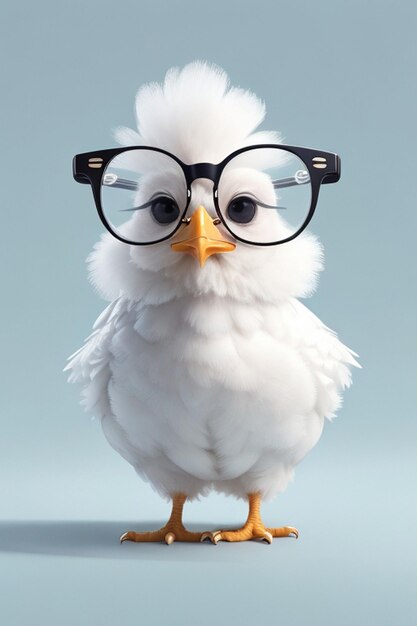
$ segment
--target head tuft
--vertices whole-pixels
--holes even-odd
[[[246,145],[265,142],[279,142],[281,137],[276,133],[272,132],[253,133],[265,117],[265,104],[251,92],[240,88],[230,86],[228,77],[224,70],[206,62],[197,61],[187,65],[182,69],[174,68],[168,71],[163,84],[153,83],[147,84],[139,89],[136,100],[136,113],[138,133],[126,128],[117,128],[116,139],[123,145],[146,145],[158,147],[173,153],[186,163],[192,163],[205,161],[219,162],[234,150]]]

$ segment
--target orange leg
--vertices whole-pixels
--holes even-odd
[[[199,542],[203,533],[187,531],[182,522],[182,517],[183,507],[187,497],[184,493],[178,493],[173,496],[171,516],[163,527],[155,531],[145,532],[141,532],[129,531],[124,533],[120,538],[121,542],[127,541],[142,542],[158,542],[165,541],[166,544],[170,544],[175,541],[194,542]]]
[[[275,528],[266,528],[263,523],[260,514],[261,494],[258,492],[248,494],[249,507],[249,511],[247,519],[243,527],[235,530],[222,530],[203,534],[201,540],[209,538],[215,544],[222,540],[231,542],[242,541],[253,539],[262,539],[271,545],[273,537],[284,537],[294,535],[297,539],[299,534],[297,529],[293,527],[287,526]]]

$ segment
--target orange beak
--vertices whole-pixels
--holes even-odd
[[[199,261],[200,267],[203,267],[208,257],[214,254],[224,252],[229,252],[235,250],[236,246],[235,244],[222,239],[222,235],[213,223],[213,219],[207,212],[204,206],[200,205],[194,212],[189,223],[180,233],[171,245],[172,250],[179,252],[184,252],[190,254]]]

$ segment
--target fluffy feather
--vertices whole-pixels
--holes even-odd
[[[122,127],[116,130],[116,139],[123,145],[147,145],[162,148],[173,153],[186,163],[207,162],[218,162],[234,150],[246,145],[280,142],[279,133],[266,131],[252,134],[265,117],[265,104],[249,91],[230,86],[226,73],[219,67],[203,62],[195,62],[186,66],[181,70],[174,68],[168,72],[162,85],[155,83],[145,85],[139,89],[136,100],[136,113],[138,132]]]
[[[238,243],[234,253],[211,256],[202,270],[193,258],[172,251],[169,241],[147,247],[129,246],[105,234],[88,259],[90,279],[102,296],[112,302],[97,321],[92,334],[69,361],[70,381],[83,383],[83,401],[88,411],[100,417],[105,434],[111,445],[164,497],[181,490],[193,499],[212,489],[244,498],[248,492],[259,491],[268,499],[286,487],[295,466],[318,441],[326,418],[331,418],[340,406],[342,390],[351,384],[350,367],[358,365],[352,352],[297,299],[312,294],[322,265],[322,248],[313,234],[303,234],[285,245],[263,248]],[[233,150],[256,142],[279,141],[277,133],[253,133],[266,114],[263,103],[249,92],[230,87],[224,71],[204,63],[193,63],[180,70],[170,70],[163,85],[151,84],[140,89],[137,99],[138,132],[120,128],[117,133],[120,143],[153,145],[169,150],[186,162],[219,162]],[[189,214],[201,203],[214,216],[211,190],[203,181],[195,181]]]

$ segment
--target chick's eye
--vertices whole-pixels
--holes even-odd
[[[229,218],[235,222],[239,223],[244,224],[248,223],[252,221],[255,215],[256,211],[256,204],[254,200],[250,198],[245,196],[241,196],[233,199],[229,204],[227,210],[227,214]]]
[[[180,211],[177,204],[174,199],[166,196],[159,196],[152,201],[150,206],[151,212],[153,216],[158,223],[165,224],[171,223],[178,219]]]

